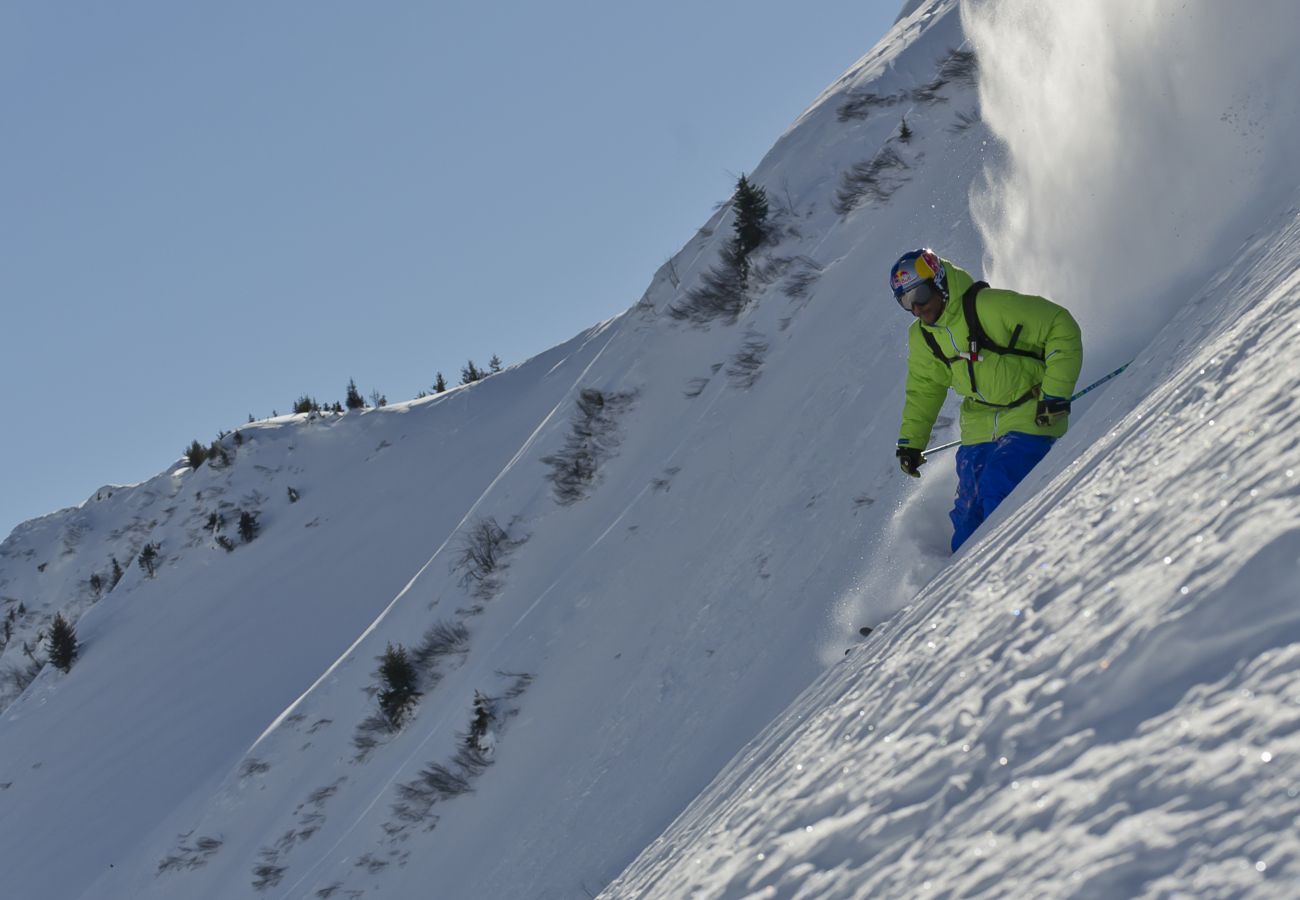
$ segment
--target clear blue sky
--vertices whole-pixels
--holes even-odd
[[[804,108],[889,28],[903,0],[587,2],[351,2],[190,4],[150,0],[56,3],[30,1],[0,6],[0,299],[0,378],[10,394],[0,442],[0,540],[20,521],[81,502],[103,483],[133,483],[162,471],[195,437],[205,443],[254,416],[288,412],[300,394],[341,401],[349,377],[395,401],[412,398],[442,371],[453,385],[465,360],[519,362],[632,305],[662,262],[682,246]]]

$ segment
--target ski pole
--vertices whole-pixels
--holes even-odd
[[[1079,391],[1073,394],[1070,398],[1071,402],[1077,399],[1107,382],[1122,373],[1133,361],[1128,362]],[[926,449],[922,455],[927,457],[934,453],[960,445],[962,441],[956,440]]]

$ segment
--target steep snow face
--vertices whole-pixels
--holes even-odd
[[[1030,477],[1025,503],[918,594],[914,602],[828,673],[728,767],[692,807],[600,896],[623,897],[1203,896],[1292,897],[1300,872],[1300,536],[1300,367],[1286,356],[1300,329],[1300,207],[1295,196],[1286,212],[1262,228],[1166,328],[1092,413]]]
[[[792,705],[602,896],[790,897],[965,896],[1294,896],[1300,847],[1300,462],[1300,367],[1288,350],[1300,332],[1300,209],[1293,147],[1300,143],[1295,18],[1276,2],[1243,16],[1216,3],[1046,4],[1012,1],[965,5],[963,17],[981,61],[981,109],[1007,147],[973,197],[995,279],[1064,299],[1084,324],[1089,356],[1105,369],[1140,355],[968,547],[896,616]],[[917,533],[941,511],[923,488],[896,518],[895,529]],[[875,557],[890,573],[903,573],[886,541]],[[867,577],[867,592],[890,589],[887,579]]]

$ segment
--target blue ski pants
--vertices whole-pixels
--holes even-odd
[[[956,551],[1014,488],[1047,453],[1056,439],[1045,436],[1011,432],[990,442],[961,446],[956,453],[956,468],[959,481],[956,501],[950,516],[954,526],[951,550]]]

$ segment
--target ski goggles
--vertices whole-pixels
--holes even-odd
[[[932,281],[926,280],[896,296],[897,301],[902,309],[909,311],[918,306],[924,306],[942,295]]]

